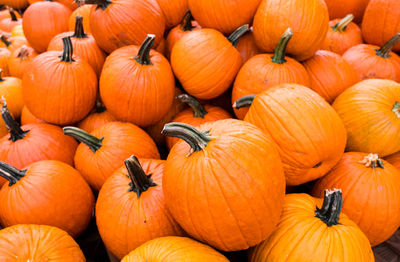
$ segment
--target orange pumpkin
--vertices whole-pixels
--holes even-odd
[[[89,21],[89,19],[91,11],[93,5],[86,4],[84,5],[83,5],[74,10],[69,18],[69,22],[68,23],[69,31],[74,31],[76,27],[76,17],[79,16],[83,17],[83,22],[82,20],[84,31],[87,33],[91,33]]]
[[[160,7],[165,17],[166,29],[169,29],[179,24],[186,11],[188,10],[188,0],[157,0],[158,4]]]
[[[71,11],[75,10],[78,6],[77,5],[78,2],[80,2],[80,0],[74,1],[76,0],[55,0],[55,1],[60,3],[64,5],[70,9]]]
[[[253,30],[251,27],[251,30],[241,37],[237,44],[236,48],[240,53],[242,60],[242,64],[244,64],[251,58],[256,55],[261,53],[261,52],[257,46],[254,37]]]
[[[7,48],[11,53],[15,51],[17,49],[23,46],[24,45],[29,45],[26,38],[22,36],[16,36],[14,37],[9,37],[8,39],[4,39],[2,36],[1,40],[5,43],[5,45]]]
[[[9,57],[7,63],[10,74],[11,75],[19,78],[22,79],[24,73],[27,69],[27,65],[29,68],[29,66],[31,62],[38,54],[33,48],[25,45],[23,45],[23,46],[13,51],[11,55]]]
[[[2,0],[1,3],[9,7],[17,9],[22,9],[27,6],[28,6],[28,1],[26,0]]]
[[[344,0],[324,0],[327,5],[329,13],[330,19],[341,18],[347,15],[348,14],[353,14],[355,17],[355,22],[360,24],[363,19],[364,12],[370,0],[350,0],[352,1]]]
[[[21,114],[24,104],[22,90],[22,82],[19,78],[13,77],[2,77],[2,71],[0,68],[0,99],[4,98],[8,103],[8,107],[14,117],[19,118]]]
[[[238,74],[234,83],[232,94],[232,103],[245,96],[254,94],[258,94],[270,88],[279,84],[289,83],[293,83],[310,86],[310,82],[309,77],[304,67],[298,62],[292,58],[286,56],[286,47],[293,34],[289,28],[282,36],[280,41],[276,47],[274,54],[264,54],[256,55],[243,65]],[[241,108],[239,109],[235,109],[235,114],[239,119],[243,119],[248,111],[248,108]]]
[[[168,208],[175,219],[190,236],[221,250],[230,251],[246,249],[259,243],[267,238],[273,231],[278,221],[282,208],[285,191],[285,185],[282,165],[275,145],[270,137],[254,126],[243,121],[232,119],[227,119],[203,124],[197,129],[186,124],[180,123],[168,123],[163,130],[165,135],[183,138],[171,150],[168,156],[163,177],[163,190]]]
[[[21,125],[31,124],[35,123],[39,124],[41,123],[45,123],[45,121],[39,119],[34,116],[25,105],[22,110],[21,116],[20,119]]]
[[[11,18],[11,15],[8,9],[3,9],[5,10],[1,10],[0,13],[0,21],[4,19],[5,18]],[[17,18],[21,18],[21,16],[17,11],[15,14]],[[6,1],[8,0],[4,0]],[[12,1],[14,0],[10,0]]]
[[[141,46],[129,46],[121,48],[117,50],[107,57],[100,79],[100,92],[101,98],[109,112],[118,119],[124,121],[128,121],[143,127],[157,123],[171,108],[174,94],[175,82],[171,67],[167,60],[161,54],[151,49],[155,39],[155,35],[149,35]]]
[[[107,111],[106,108],[101,105],[101,102],[96,102],[96,106],[95,110],[84,119],[80,122],[77,125],[77,127],[84,130],[89,133],[107,123],[117,121],[116,118]]]
[[[9,57],[11,56],[11,52],[6,48],[0,48],[0,62],[1,76],[9,76],[8,61]]]
[[[11,32],[12,29],[16,26],[22,24],[22,19],[17,17],[16,13],[15,12],[13,9],[9,9],[10,14],[10,18],[5,18],[0,20],[0,31],[7,32]]]
[[[395,153],[386,157],[385,158],[386,161],[398,169],[400,169],[400,152],[396,152],[398,153]]]

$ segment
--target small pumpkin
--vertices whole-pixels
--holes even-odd
[[[12,52],[7,61],[8,69],[11,75],[18,78],[22,79],[24,73],[29,66],[31,62],[38,54],[33,48],[29,46],[23,45],[22,47],[18,48]]]
[[[236,47],[237,49],[240,53],[242,60],[242,64],[244,64],[251,58],[256,55],[261,53],[261,52],[256,44],[254,37],[253,30],[251,27],[250,31],[243,35],[238,42]]]
[[[2,71],[0,68],[0,98],[3,99],[3,98],[7,101],[9,101],[7,106],[11,112],[11,113],[14,117],[19,118],[21,114],[24,104],[22,90],[22,83],[21,79],[14,77],[3,77],[2,75]]]
[[[117,121],[115,117],[109,113],[106,109],[102,104],[101,101],[97,101],[96,104],[95,110],[84,119],[80,122],[77,125],[77,127],[84,130],[89,133],[107,123]]]
[[[39,124],[41,123],[45,123],[45,121],[39,119],[34,116],[25,105],[22,110],[21,116],[20,119],[21,125],[31,124],[35,123]]]
[[[157,2],[161,9],[165,17],[166,29],[169,29],[179,24],[186,11],[188,10],[188,0],[157,0]]]
[[[22,24],[22,19],[17,17],[16,13],[11,7],[9,10],[10,14],[10,18],[5,18],[0,20],[0,30],[4,32],[10,32],[11,34],[12,29],[16,26]]]
[[[0,62],[1,76],[9,76],[8,61],[9,57],[11,56],[11,52],[6,48],[0,48]]]
[[[345,0],[325,0],[326,3],[328,8],[330,19],[342,18],[348,14],[353,14],[355,18],[355,22],[359,24],[363,21],[364,12],[370,0],[353,0],[349,1]]]
[[[91,10],[93,5],[85,4],[78,7],[78,8],[74,10],[69,18],[68,25],[69,31],[74,31],[76,27],[76,17],[79,16],[83,17],[82,23],[83,25],[84,32],[89,33],[91,33],[89,21],[90,17]]]

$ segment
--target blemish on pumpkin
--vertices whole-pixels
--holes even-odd
[[[322,162],[320,162],[313,167],[313,168],[317,168],[322,165]]]

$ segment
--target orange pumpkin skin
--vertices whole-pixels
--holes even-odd
[[[270,134],[273,139],[277,144],[282,160],[288,185],[299,185],[316,179],[326,174],[340,159],[344,152],[346,141],[346,130],[341,120],[338,115],[326,101],[316,93],[310,89],[296,84],[282,84],[263,92],[256,96],[244,120],[249,122],[257,126],[265,132]]]
[[[11,37],[19,36],[23,36],[24,38],[22,23],[21,24],[14,27],[13,28],[11,31]]]
[[[45,121],[39,119],[34,116],[25,105],[22,110],[20,121],[21,121],[21,125],[32,124],[37,123],[35,124],[45,123]]]
[[[188,0],[157,0],[157,2],[163,13],[165,18],[166,28],[167,29],[169,29],[179,24],[185,13],[188,9]]]
[[[83,120],[76,125],[81,129],[85,130],[85,131],[90,133],[94,130],[108,123],[117,121],[115,117],[112,115],[106,110],[102,112],[94,112],[89,115]]]
[[[229,251],[246,249],[259,243],[270,235],[279,219],[283,202],[285,187],[282,165],[275,145],[269,137],[254,126],[243,121],[232,119],[227,119],[203,124],[196,132],[201,135],[201,144],[196,145],[197,149],[191,148],[185,141],[179,141],[171,150],[166,163],[163,180],[163,189],[167,205],[174,218],[190,236],[221,250]],[[185,124],[179,123],[170,123],[168,127]],[[168,132],[166,126],[163,131]],[[263,197],[267,194],[268,198]]]
[[[15,118],[19,118],[21,114],[24,104],[22,90],[22,82],[19,78],[13,77],[2,77],[0,72],[0,100],[3,96],[6,99],[7,103],[7,105],[12,114]]]
[[[6,47],[9,49],[11,53],[15,51],[17,49],[23,46],[24,45],[29,45],[28,41],[27,40],[24,36],[15,36],[8,38],[9,43],[10,41],[10,45]]]
[[[395,153],[386,157],[385,158],[386,161],[398,169],[400,169],[400,152],[396,152],[398,153]]]
[[[242,64],[245,64],[248,60],[256,55],[260,54],[261,52],[257,46],[255,41],[253,32],[249,30],[249,32],[242,36],[238,42],[237,46],[236,47],[237,49],[240,53],[242,60]]]
[[[276,229],[270,238],[250,250],[248,262],[275,262],[279,261],[294,262],[346,261],[354,261],[371,262],[375,261],[371,247],[367,238],[355,223],[343,212],[340,215],[338,225],[327,226],[320,218],[316,217],[315,210],[323,204],[322,199],[314,198],[306,194],[288,194],[285,198],[284,209],[279,223]]]
[[[74,0],[70,1],[72,0],[55,0],[55,1],[60,3],[64,5],[70,9],[72,11],[76,9],[78,7],[76,1]]]
[[[13,13],[13,17],[11,18],[5,18],[0,20],[0,31],[5,32],[11,32],[12,29],[16,26],[22,24],[22,19],[16,17],[16,12],[14,11],[10,11],[11,14],[11,12]]]
[[[74,10],[69,18],[68,25],[69,31],[74,31],[75,29],[76,17],[79,16],[83,17],[83,23],[84,31],[87,33],[91,33],[89,21],[91,10],[93,5],[87,4],[85,4],[81,6]]]
[[[127,168],[123,166],[116,171],[105,183],[101,189],[99,195],[96,205],[96,222],[102,239],[109,250],[120,259],[121,259],[131,251],[148,241],[158,237],[180,235],[184,234],[182,230],[172,217],[167,208],[162,189],[162,178],[165,164],[165,160],[141,159],[140,162],[145,175],[151,174],[151,181],[157,185],[149,188],[144,192],[139,191],[140,196],[137,195],[137,188],[130,186],[131,181],[128,174]]]
[[[309,74],[311,82],[310,88],[324,98],[329,103],[333,103],[334,99],[346,89],[359,82],[360,80],[359,76],[350,64],[349,64],[339,55],[330,51],[320,50],[310,59],[303,62],[303,64]]]
[[[360,153],[350,152],[344,154],[342,158],[336,166],[325,176],[317,181],[313,189],[313,195],[317,197],[321,197],[325,188],[341,188],[346,201],[343,204],[343,212],[348,215],[351,220],[354,221],[367,236],[372,246],[378,245],[391,237],[399,227],[400,221],[400,190],[400,171],[385,161],[379,160],[383,167],[377,166],[366,166],[363,160],[369,157],[367,153]],[[372,165],[376,165],[376,161],[373,161]]]
[[[324,0],[327,5],[329,13],[330,19],[341,18],[347,15],[348,14],[353,14],[355,17],[355,22],[360,24],[363,18],[364,12],[370,0],[354,0],[350,1],[344,0]]]
[[[8,64],[8,60],[11,55],[11,53],[8,49],[4,48],[0,48],[0,68],[2,71],[2,76],[7,76],[11,75],[9,73]]]
[[[282,34],[287,28],[291,28],[294,33],[293,37],[287,48],[287,53],[291,55],[299,61],[305,60],[313,56],[316,51],[321,48],[327,33],[329,20],[327,7],[323,0],[287,0],[284,5],[280,0],[263,0],[256,13],[253,24],[253,31],[256,42],[260,49],[269,53],[273,52]]]
[[[25,45],[21,47],[14,50],[8,59],[7,63],[8,65],[8,69],[11,75],[16,77],[22,79],[23,75],[26,70],[26,67],[30,65],[31,62],[38,54],[33,48]]]
[[[183,237],[170,236],[166,237],[160,237],[147,242],[134,250],[124,257],[121,262],[144,262],[148,261],[151,262],[159,260],[166,262],[184,261],[187,262],[201,262],[205,261],[220,262],[228,262],[229,260],[219,253],[210,247],[189,238]]]
[[[2,0],[1,3],[2,4],[11,8],[17,9],[21,9],[27,6],[28,5],[28,1],[26,0]]]
[[[400,15],[400,2],[396,0],[370,0],[370,1],[365,11],[364,19],[363,19],[361,28],[363,37],[366,43],[381,46],[387,42],[391,37],[400,31],[400,22],[398,18]],[[396,51],[400,51],[400,43],[398,43],[393,50]]]
[[[86,260],[79,246],[72,237],[68,235],[65,231],[55,227],[43,225],[16,225],[4,229],[0,231],[0,261],[16,261],[16,257],[22,261],[37,261],[72,262],[85,262]]]
[[[40,1],[29,6],[24,14],[23,25],[23,30],[26,38],[31,46],[39,53],[46,51],[49,43],[54,36],[68,30],[68,20],[71,14],[71,10],[60,3],[47,1]]]
[[[0,20],[3,20],[5,18],[11,18],[11,16],[10,12],[6,9],[5,9],[1,11],[0,12]],[[17,18],[21,18],[21,15],[17,12],[15,12],[15,14]]]

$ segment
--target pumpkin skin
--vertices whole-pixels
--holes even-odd
[[[165,126],[163,132],[168,135],[183,134],[182,139],[196,138],[190,147],[185,141],[179,141],[171,150],[168,156],[163,177],[163,190],[168,208],[177,222],[192,237],[221,250],[227,251],[242,250],[259,243],[268,237],[273,231],[281,213],[285,189],[285,184],[282,166],[276,147],[270,137],[254,126],[243,121],[232,119],[227,119],[203,124],[198,130],[183,123],[170,123]],[[269,198],[263,198],[267,193]]]
[[[170,236],[166,237],[160,237],[147,242],[131,252],[126,256],[125,256],[121,262],[156,262],[154,261],[172,262],[176,261],[195,262],[209,261],[216,262],[228,262],[229,260],[219,253],[210,247],[189,238],[183,237]]]
[[[355,18],[356,19],[354,19],[356,23],[361,23],[363,19],[364,12],[370,0],[354,0],[350,1],[342,0],[325,0],[325,2],[328,8],[330,19],[342,18],[348,14],[353,14]]]
[[[27,0],[2,0],[1,3],[1,4],[5,4],[3,5],[16,9],[21,9],[29,5]]]
[[[7,62],[9,71],[12,76],[22,79],[23,75],[26,70],[27,66],[29,66],[31,62],[38,54],[33,48],[25,45],[23,45],[23,46],[13,51],[9,58]]]
[[[341,56],[335,53],[323,50],[319,50],[312,58],[302,63],[310,76],[311,83],[310,88],[324,98],[329,103],[333,103],[336,97],[342,93],[346,89],[357,83],[361,80],[356,72],[351,65],[346,62]]]
[[[21,36],[25,37],[23,32],[23,28],[22,23],[19,25],[14,26],[12,30],[11,31],[11,37],[20,36]]]
[[[46,51],[49,43],[54,36],[68,30],[68,20],[71,14],[71,10],[60,3],[47,1],[40,1],[29,6],[24,14],[23,23],[23,30],[26,38],[31,46],[39,53]]]
[[[242,60],[242,64],[244,64],[251,58],[256,55],[261,53],[261,52],[257,46],[254,37],[252,29],[240,38],[236,47],[237,49],[240,53]]]
[[[16,13],[13,9],[9,9],[10,15],[12,17],[8,18],[5,18],[0,20],[0,31],[5,32],[11,32],[12,29],[16,26],[22,24],[22,20],[21,18],[17,18]]]
[[[289,185],[300,185],[316,179],[326,174],[340,159],[344,152],[346,141],[346,130],[341,120],[338,115],[326,101],[316,93],[310,89],[296,84],[283,84],[267,90],[256,96],[244,120],[257,126],[265,132],[270,134],[272,138],[277,144],[281,156],[286,177],[286,183]]]
[[[12,37],[8,38],[9,44],[7,44],[8,51],[9,49],[11,53],[15,51],[17,49],[23,46],[24,45],[29,45],[29,44],[26,38],[22,36],[14,36],[16,37]]]
[[[368,238],[372,246],[377,245],[385,241],[394,234],[400,224],[400,193],[400,171],[385,161],[379,159],[377,155],[362,153],[350,152],[344,154],[342,158],[336,166],[325,176],[317,181],[313,189],[313,195],[317,197],[322,197],[325,188],[341,188],[346,201],[343,204],[343,212],[353,221],[358,225]],[[368,163],[362,160],[372,161]]]
[[[0,70],[0,98],[4,97],[7,101],[7,105],[11,113],[14,117],[19,118],[21,114],[24,104],[22,90],[22,83],[21,79],[14,77],[2,77],[2,73]]]
[[[366,8],[364,18],[362,22],[362,34],[365,41],[370,44],[381,46],[385,44],[391,37],[400,31],[400,22],[398,18],[400,14],[400,2],[396,0],[371,0]],[[400,51],[400,42],[392,49],[395,51]]]
[[[395,153],[386,157],[385,158],[386,161],[398,169],[400,169],[400,152],[396,152],[398,153]]]
[[[380,155],[378,156],[384,157],[394,153],[400,151],[400,143],[392,143],[400,138],[400,104],[400,84],[390,80],[370,79],[361,82],[345,90],[334,102],[333,106],[341,118],[346,128],[348,136],[346,151],[355,152],[364,152],[366,153],[373,152]]]
[[[86,260],[79,246],[71,236],[70,236],[64,231],[55,227],[43,225],[16,225],[4,229],[0,231],[0,260],[5,261],[13,261],[17,258],[23,261],[45,261],[47,260],[57,262],[85,262]]]
[[[34,116],[25,105],[22,110],[21,117],[20,119],[21,125],[31,124],[36,123],[36,124],[45,123],[45,121],[39,119]]]
[[[11,75],[9,73],[8,64],[8,60],[11,55],[11,53],[8,49],[4,48],[0,48],[0,68],[2,71],[2,76],[7,76]]]
[[[271,54],[277,44],[282,34],[287,28],[291,28],[294,33],[293,37],[287,48],[287,53],[291,55],[297,60],[301,61],[312,57],[317,50],[321,48],[327,33],[329,20],[327,7],[323,0],[287,0],[284,4],[279,0],[263,0],[260,5],[255,16],[253,26],[254,35],[256,42],[260,49]]]
[[[179,24],[185,13],[188,9],[188,0],[157,0],[157,2],[163,13],[165,18],[166,28],[167,29],[169,29]]]
[[[74,1],[68,0],[55,0],[55,1],[60,3],[64,5],[70,9],[72,11],[76,9],[78,7],[76,2],[73,0]]]
[[[3,20],[5,18],[11,18],[11,16],[10,12],[6,9],[2,10],[0,12],[0,20]],[[21,18],[21,16],[17,11],[15,14],[17,18]]]
[[[374,262],[374,256],[367,238],[353,221],[343,213],[340,214],[338,222],[341,224],[329,226],[316,216],[315,212],[323,203],[322,199],[314,198],[306,194],[290,194],[285,197],[284,209],[279,223],[276,229],[270,238],[251,250],[249,256],[249,262],[264,262],[269,261],[273,262],[278,261],[296,262],[343,261],[351,261]]]
[[[84,130],[89,133],[90,133],[94,130],[108,123],[117,121],[115,117],[112,115],[106,110],[102,112],[94,112],[87,116],[85,119],[78,123],[77,127]]]
[[[69,18],[68,25],[69,31],[75,31],[76,17],[79,16],[83,17],[83,27],[85,32],[87,33],[91,33],[89,21],[89,19],[91,11],[93,5],[92,5],[87,4],[83,5],[74,10]]]
[[[136,158],[137,164],[125,164],[128,165],[137,165],[133,167],[129,167],[130,173],[128,173],[127,167],[123,166],[116,171],[105,183],[101,189],[99,195],[96,205],[96,221],[102,239],[109,250],[120,259],[121,259],[131,251],[148,241],[158,237],[178,235],[184,235],[182,230],[172,217],[167,208],[162,189],[162,178],[165,164],[165,160],[141,159],[139,164]],[[148,174],[151,174],[151,178],[147,178]],[[129,159],[125,161],[134,162]],[[139,189],[135,184],[140,185]],[[129,177],[133,177],[132,181]]]

